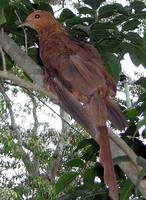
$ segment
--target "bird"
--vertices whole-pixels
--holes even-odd
[[[104,181],[109,190],[109,196],[114,200],[119,200],[118,186],[116,181],[116,177],[113,164],[108,133],[107,122],[109,120],[116,127],[120,130],[124,130],[127,126],[127,123],[118,105],[114,102],[113,98],[116,94],[116,84],[112,77],[106,70],[104,66],[100,55],[96,48],[91,43],[80,41],[70,36],[61,23],[56,20],[52,13],[42,10],[36,10],[27,16],[26,20],[19,25],[19,27],[29,27],[37,31],[39,38],[39,47],[40,57],[45,68],[44,78],[45,86],[48,89],[58,96],[64,107],[68,110],[72,117],[76,119],[80,124],[94,136],[99,133],[97,140],[100,146],[100,161],[104,169]]]

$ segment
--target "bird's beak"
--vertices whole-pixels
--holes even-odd
[[[22,28],[25,27],[30,26],[28,22],[26,21],[23,22],[17,26]]]

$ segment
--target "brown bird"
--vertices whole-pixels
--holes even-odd
[[[48,89],[57,94],[64,106],[69,112],[85,129],[89,131],[92,136],[97,140],[100,146],[100,161],[104,168],[104,180],[109,189],[109,195],[114,200],[119,200],[118,189],[111,155],[108,131],[106,124],[107,120],[110,120],[118,129],[124,129],[127,125],[127,124],[119,108],[111,98],[111,97],[115,96],[116,90],[116,86],[114,81],[110,75],[107,72],[104,67],[100,56],[96,49],[91,44],[82,42],[71,38],[60,23],[54,18],[52,14],[46,11],[37,10],[30,14],[20,26],[27,26],[37,30],[39,37],[40,56],[45,67],[45,84]],[[97,136],[98,132],[100,133],[98,139]]]

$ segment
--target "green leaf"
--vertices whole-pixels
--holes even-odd
[[[124,55],[127,53],[129,53],[130,57],[132,61],[135,66],[139,66],[142,62],[140,58],[138,57],[137,53],[137,49],[136,45],[135,45],[131,43],[126,42],[122,42],[119,46],[118,49],[118,53],[123,56]]]
[[[130,6],[137,12],[139,12],[145,8],[146,8],[146,6],[144,2],[140,1],[135,1],[131,2]]]
[[[94,23],[95,21],[96,20],[92,17],[83,17],[81,18],[82,22],[87,22],[88,24],[89,25]]]
[[[126,115],[128,118],[129,119],[136,118],[134,117],[138,116],[138,112],[137,109],[133,108],[134,109],[128,109],[126,113]]]
[[[120,193],[120,200],[124,200],[129,199],[129,198],[131,195],[133,191],[134,187],[134,186],[129,179],[123,181],[125,182],[119,187],[121,188]]]
[[[111,31],[114,30],[118,31],[117,27],[111,22],[107,22],[103,23],[96,23],[92,26],[92,30],[95,30],[97,33],[102,31],[103,30],[107,30]]]
[[[65,164],[70,167],[75,167],[84,168],[86,165],[83,160],[79,159],[72,159],[70,160]]]
[[[88,161],[94,161],[95,162],[96,161],[97,147],[93,146],[89,146],[91,147],[88,147],[82,157],[83,160]]]
[[[7,70],[9,70],[14,66],[14,62],[10,57],[9,55],[5,55],[6,64]]]
[[[107,0],[83,0],[83,2],[91,7],[96,10],[102,3],[106,1]]]
[[[143,48],[145,52],[146,50],[146,32],[144,32],[143,41]]]
[[[136,18],[141,19],[146,19],[146,12],[145,11],[141,11],[140,13],[134,15]]]
[[[146,66],[146,53],[145,49],[141,46],[135,46],[135,50],[137,58],[140,60],[140,64],[143,64],[141,65]]]
[[[123,36],[125,36],[125,40],[126,39],[130,41],[135,44],[142,45],[143,41],[143,40],[137,33],[133,32],[129,32]]]
[[[79,174],[76,172],[65,172],[58,180],[55,185],[55,190],[57,194],[63,190],[66,188],[64,187],[67,187],[74,179],[75,181],[75,179]]]
[[[141,120],[137,123],[137,129],[141,128],[141,127],[146,125],[146,118],[145,118]]]
[[[146,66],[146,52],[143,46],[141,45],[137,45],[130,43],[124,42],[120,44],[118,50],[119,54],[123,54],[123,55],[127,53],[129,53],[130,57],[132,61],[135,66],[139,66],[141,64],[144,66]]]
[[[125,14],[127,14],[126,10],[124,8],[121,4],[117,3],[114,3],[114,4],[102,6],[99,10],[99,17],[100,19],[103,18],[109,17],[114,15],[118,13]]]
[[[94,139],[85,139],[80,142],[79,143],[77,147],[74,152],[78,152],[77,151],[82,149],[90,145],[93,145],[97,147],[97,144]]]
[[[7,21],[5,16],[4,9],[2,7],[0,10],[0,25],[4,24],[5,22],[6,24],[6,20]]]
[[[135,83],[138,85],[140,85],[145,88],[146,88],[146,77],[140,77]]]
[[[48,11],[49,12],[53,13],[53,10],[49,3],[42,3],[42,2],[38,4],[35,4],[35,9]]]
[[[141,64],[141,60],[137,54],[137,48],[135,46],[131,46],[131,47],[130,51],[129,49],[130,57],[132,61],[135,66],[139,66]]]
[[[1,8],[0,9],[4,8],[9,6],[9,0],[0,0],[0,4]]]
[[[117,56],[111,53],[104,53],[103,56],[105,66],[110,75],[112,76],[115,81],[118,81],[119,80],[119,76],[121,72],[121,65],[119,60]]]
[[[120,45],[118,51],[119,49],[118,53],[120,54],[124,54],[132,52],[131,51],[132,48],[133,50],[133,44],[126,42],[122,42]]]
[[[4,11],[4,12],[8,14],[5,15],[7,23],[6,24],[7,26],[11,25],[11,27],[14,27],[15,24],[18,19],[17,18],[16,14],[14,13],[14,9],[10,4],[10,6],[5,8]],[[10,28],[12,32],[12,30],[14,29]],[[24,38],[24,33],[23,36]],[[21,16],[22,18],[22,15]]]
[[[138,29],[138,25],[142,24],[140,23],[142,22],[137,19],[133,19],[131,20],[130,20],[124,23],[123,28],[122,26],[122,31],[135,30],[137,27]]]
[[[113,23],[116,25],[118,25],[124,22],[128,19],[128,17],[124,15],[118,15],[120,16],[116,16],[113,20]]]
[[[110,37],[111,40],[111,35],[113,32],[117,32],[118,30],[116,26],[111,22],[106,22],[104,23],[95,23],[91,28],[90,35],[91,35],[90,37],[97,42],[97,40],[101,40],[103,37],[103,39],[107,38],[108,41]]]
[[[78,196],[81,200],[83,196],[83,199],[85,197],[85,193],[87,193],[87,190],[83,187],[85,186],[80,186],[76,187],[72,187],[74,188],[66,195],[68,196],[62,199],[63,200],[74,200],[78,199]],[[59,200],[61,200],[60,198]]]
[[[108,51],[112,53],[115,53],[117,50],[121,42],[121,41],[115,38],[111,38],[110,40],[108,39],[106,39],[101,42],[102,48],[106,47],[105,48],[107,52]]]
[[[83,176],[83,181],[86,186],[86,187],[93,188],[95,176],[97,175],[96,170],[95,168],[89,168],[85,170]]]
[[[66,25],[68,26],[72,26],[78,24],[84,24],[83,21],[84,21],[81,17],[77,16],[75,16],[70,19],[66,19]]]
[[[146,92],[142,93],[139,97],[138,102],[141,102],[145,101],[146,103]]]
[[[34,4],[27,0],[21,0],[21,4],[22,3],[28,8],[32,11],[33,11],[33,6]]]
[[[82,14],[90,14],[91,16],[95,16],[96,12],[95,10],[88,7],[82,7],[78,8],[79,13]]]
[[[39,49],[37,48],[29,48],[27,53],[29,53],[27,54],[33,58],[33,60],[34,60],[38,63],[41,61],[39,55]]]
[[[145,30],[143,40],[146,45],[146,32]]]
[[[63,10],[60,15],[60,20],[63,22],[74,17],[75,15],[71,10],[67,9],[63,9]]]

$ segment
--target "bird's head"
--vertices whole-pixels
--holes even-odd
[[[19,27],[30,27],[35,30],[39,32],[42,29],[48,27],[48,28],[57,27],[55,26],[60,24],[58,23],[50,12],[39,10],[37,10],[35,11],[28,16],[25,21],[20,24]]]

